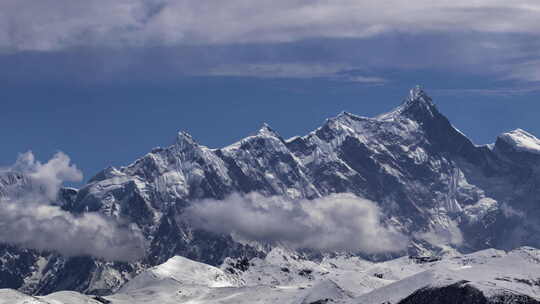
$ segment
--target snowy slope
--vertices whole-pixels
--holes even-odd
[[[213,303],[260,304],[280,303],[289,304],[330,303],[369,304],[396,303],[417,291],[427,287],[435,289],[462,283],[481,292],[487,299],[515,295],[528,296],[532,299],[540,299],[540,250],[528,247],[523,247],[509,252],[491,249],[465,255],[452,253],[429,261],[407,257],[376,263],[345,255],[325,258],[317,262],[307,260],[296,254],[285,249],[274,249],[267,259],[254,259],[249,261],[248,268],[235,273],[179,257],[174,257],[165,263],[145,271],[112,296],[99,297],[64,291],[40,297],[28,296],[14,290],[0,289],[0,303],[52,303],[63,304],[94,303],[125,304],[172,303],[190,303],[209,304]],[[226,263],[221,267],[226,269],[231,265]],[[519,303],[507,300],[506,304]]]
[[[170,259],[166,262],[160,265],[151,268],[145,271],[141,274],[137,276],[122,287],[121,292],[139,289],[151,285],[159,284],[164,280],[172,280],[182,285],[197,285],[209,287],[231,287],[240,285],[235,278],[218,268],[208,265],[190,260],[184,257],[176,256]]]
[[[205,285],[192,284],[176,281],[177,285],[166,284],[168,292],[175,294],[175,299],[187,303],[241,303],[312,303],[326,300],[335,303],[381,303],[388,301],[395,303],[419,289],[427,286],[436,287],[446,286],[465,280],[489,297],[500,295],[509,292],[526,295],[540,299],[540,250],[528,247],[523,247],[510,252],[491,249],[480,251],[472,254],[462,255],[453,253],[431,262],[422,262],[406,257],[379,263],[375,263],[348,256],[327,257],[318,262],[307,260],[285,249],[274,249],[266,259],[254,259],[250,261],[248,269],[236,274],[242,283],[236,286],[220,287],[211,287],[212,281],[201,280]],[[107,298],[114,301],[127,299],[123,288],[118,294]],[[134,294],[139,294],[137,290],[129,288],[130,299],[138,303]],[[170,273],[169,278],[176,276],[184,277],[187,273]],[[201,279],[201,274],[192,276],[195,281]],[[150,298],[140,303],[153,303]],[[189,266],[185,272],[193,273]],[[222,267],[228,267],[226,262]]]
[[[523,247],[509,253],[493,250],[486,250],[463,256],[456,256],[425,265],[419,273],[404,278],[386,286],[363,295],[356,299],[354,303],[371,304],[388,302],[396,303],[422,287],[439,287],[451,285],[460,282],[467,281],[469,286],[473,286],[484,293],[487,298],[509,291],[530,296],[540,300],[540,290],[538,282],[540,275],[540,267],[539,250],[527,247]]]
[[[533,135],[521,129],[517,129],[510,132],[501,134],[499,138],[503,140],[508,144],[512,146],[515,150],[524,152],[528,152],[536,154],[540,154],[540,140]]]

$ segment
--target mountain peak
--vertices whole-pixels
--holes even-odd
[[[393,110],[387,113],[377,116],[377,119],[385,120],[389,119],[391,120],[401,116],[405,116],[414,120],[419,121],[423,121],[427,119],[431,119],[435,117],[438,112],[435,105],[432,101],[431,97],[428,96],[421,85],[417,85],[409,90],[409,94],[399,106]]]
[[[263,123],[263,124],[259,130],[258,129],[257,135],[261,136],[270,137],[275,137],[280,138],[280,135],[271,128],[267,123]]]
[[[179,132],[178,132],[176,140],[176,145],[180,147],[182,149],[198,145],[190,134],[185,131],[181,131]]]
[[[411,106],[420,104],[426,107],[434,107],[431,97],[429,97],[421,85],[416,85],[416,86],[410,89],[409,91],[409,95],[406,99],[404,103],[405,106]]]
[[[341,112],[337,115],[336,119],[343,119],[354,118],[358,118],[360,117],[346,111],[343,111]]]
[[[419,100],[427,99],[431,100],[427,95],[421,85],[416,85],[416,86],[410,89],[409,94],[408,100],[412,101]]]
[[[540,154],[540,139],[529,133],[524,130],[518,128],[512,131],[502,134],[498,136],[498,140],[504,141],[505,143],[509,145],[515,150],[521,152],[528,152],[536,154]]]
[[[398,112],[416,120],[423,120],[429,117],[435,117],[435,114],[438,112],[431,98],[427,95],[422,86],[418,85],[409,91],[409,96],[405,100],[403,104],[398,108]]]

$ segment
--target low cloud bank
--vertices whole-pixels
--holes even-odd
[[[136,226],[126,227],[115,221],[96,213],[84,213],[80,215],[75,215],[50,204],[56,200],[60,188],[65,181],[78,181],[82,180],[82,174],[75,165],[70,163],[70,158],[62,152],[58,152],[46,163],[37,162],[31,151],[20,155],[16,162],[13,166],[1,171],[12,171],[21,173],[28,178],[29,183],[21,187],[16,187],[9,189],[7,197],[0,198],[0,242],[43,251],[54,251],[67,256],[87,255],[108,260],[123,261],[131,261],[142,257],[145,251],[144,238]]]
[[[122,227],[118,224],[96,213],[87,213],[77,217],[63,210],[58,207],[29,202],[16,201],[0,203],[0,242],[8,243],[22,247],[44,251],[54,251],[66,256],[75,256],[88,255],[107,260],[124,261],[131,261],[140,258],[144,254],[143,237],[135,227]]]
[[[230,234],[234,237],[244,240],[285,244],[294,248],[308,248],[326,251],[355,251],[367,253],[373,253],[399,251],[405,249],[409,241],[407,237],[392,228],[381,223],[381,213],[377,205],[371,201],[357,197],[351,194],[336,194],[312,200],[287,200],[280,197],[265,197],[255,193],[245,195],[234,194],[223,200],[203,200],[195,203],[187,209],[184,215],[196,227],[218,233]]]

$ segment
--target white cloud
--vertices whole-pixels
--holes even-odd
[[[49,201],[57,199],[57,193],[64,181],[77,182],[81,181],[83,177],[82,173],[75,165],[70,163],[70,158],[65,154],[61,152],[56,153],[47,163],[43,164],[35,159],[34,154],[30,151],[19,155],[11,170],[22,172],[32,180],[32,185],[38,188],[38,189],[46,198]]]
[[[393,228],[381,223],[381,212],[376,204],[368,200],[357,197],[351,194],[337,194],[312,200],[289,201],[279,197],[265,197],[255,193],[246,195],[233,195],[223,200],[204,200],[194,203],[186,210],[185,217],[197,227],[218,233],[230,234],[234,237],[241,240],[277,243],[285,244],[295,248],[309,248],[321,250],[338,251],[342,250],[372,253],[405,250],[409,239]]]
[[[124,227],[96,213],[85,213],[77,216],[65,211],[58,207],[21,200],[0,202],[0,242],[43,251],[54,251],[67,256],[73,256],[88,255],[108,260],[123,261],[131,261],[140,258],[144,255],[144,239],[136,226]]]
[[[429,231],[421,233],[416,233],[415,235],[418,239],[422,239],[434,245],[440,246],[449,245],[461,245],[463,242],[463,235],[461,231],[456,222],[448,218],[439,218],[438,222],[432,224]]]
[[[65,154],[61,152],[56,153],[48,162],[42,163],[36,160],[32,152],[27,152],[20,155],[13,167],[1,169],[0,174],[10,171],[22,173],[30,181],[25,186],[9,188],[4,192],[8,195],[0,198],[0,242],[42,251],[55,251],[66,256],[89,255],[108,260],[129,261],[140,258],[144,255],[145,247],[144,239],[137,226],[126,226],[113,220],[96,213],[85,213],[78,215],[73,214],[51,204],[58,199],[58,192],[64,181],[81,181],[82,173],[70,162],[70,158]]]
[[[418,0],[413,2],[405,0],[373,1],[342,0],[330,1],[307,1],[297,0],[257,1],[239,0],[221,1],[207,0],[199,1],[177,0],[123,0],[111,1],[105,0],[83,1],[59,0],[5,0],[0,3],[0,47],[9,50],[52,50],[76,46],[117,45],[133,45],[150,44],[154,45],[277,42],[281,42],[323,37],[337,38],[350,37],[356,38],[369,37],[389,32],[404,32],[408,33],[449,31],[458,32],[519,33],[540,34],[540,2],[533,0],[518,0],[514,1],[488,0],[471,1],[467,0],[439,1]]]

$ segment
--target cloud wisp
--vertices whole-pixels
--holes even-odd
[[[416,232],[414,236],[419,239],[426,241],[431,244],[437,246],[443,247],[449,245],[455,245],[459,246],[462,245],[464,238],[462,233],[458,225],[455,221],[445,218],[441,218],[438,223],[432,226],[429,231],[417,233]]]
[[[287,200],[280,197],[265,197],[255,193],[244,195],[234,194],[223,200],[204,200],[193,203],[183,215],[196,227],[218,233],[230,234],[240,240],[282,244],[295,248],[308,248],[325,251],[347,251],[373,253],[399,251],[405,249],[408,243],[408,238],[394,229],[381,223],[381,212],[376,204],[368,200],[357,197],[351,194],[336,194],[312,200]]]
[[[346,66],[347,65],[331,64],[301,63],[259,63],[257,64],[245,64],[223,65],[212,68],[210,70],[201,72],[201,75],[212,76],[245,77],[268,78],[283,78],[296,79],[319,78],[324,78],[336,81],[361,83],[366,84],[382,84],[388,81],[380,77],[363,75],[356,73],[350,73]]]
[[[97,213],[85,213],[78,215],[73,214],[51,204],[57,200],[58,192],[64,181],[78,181],[82,180],[82,174],[75,166],[70,163],[70,159],[66,154],[59,152],[52,157],[48,162],[44,163],[37,161],[31,151],[20,155],[14,166],[2,170],[5,175],[7,171],[21,173],[29,181],[24,185],[6,186],[6,196],[0,198],[0,242],[41,251],[54,251],[67,256],[76,256],[87,255],[114,261],[132,261],[140,258],[145,254],[144,238],[136,226],[126,226]]]

